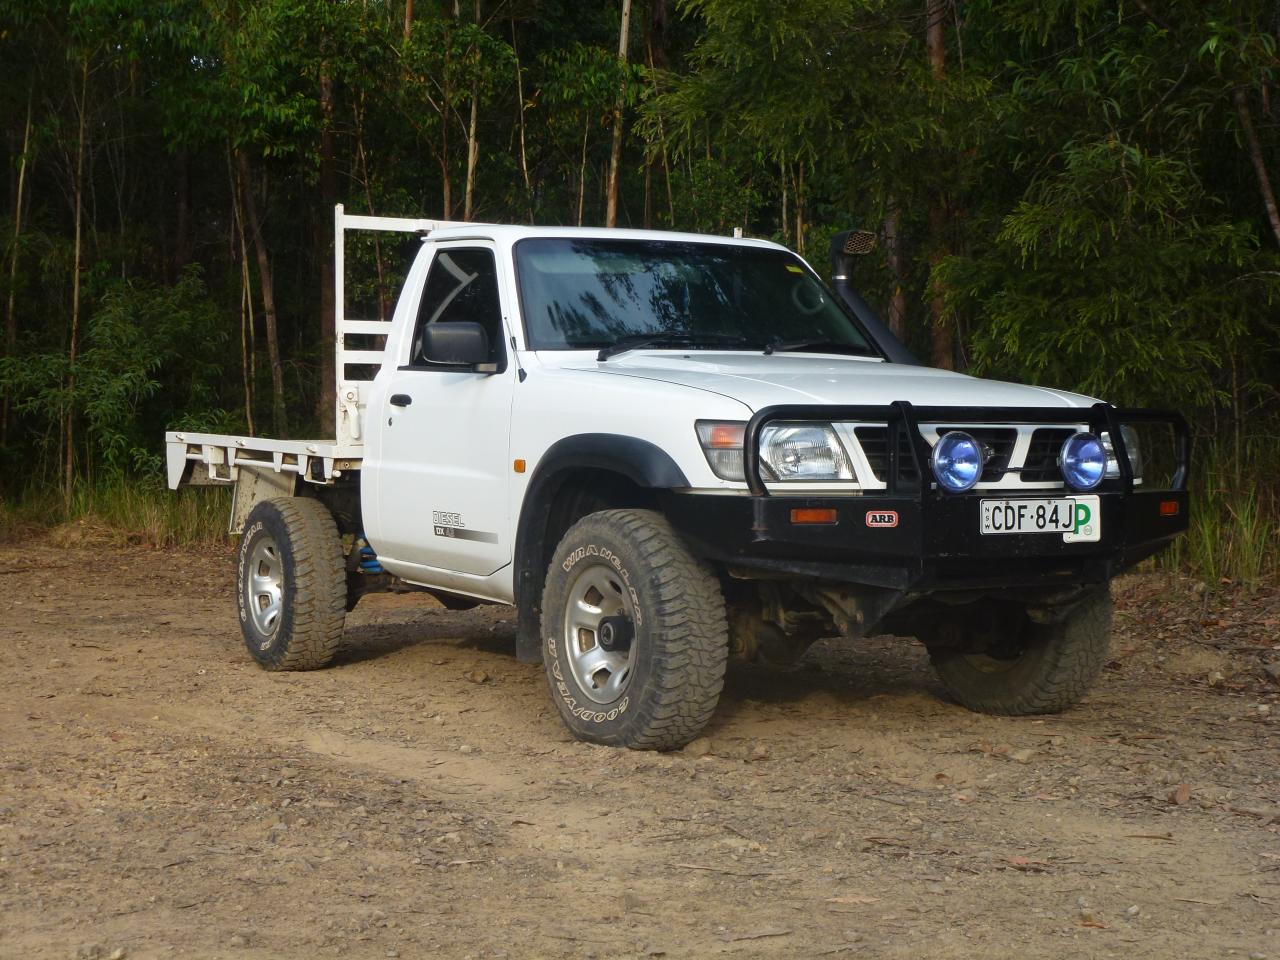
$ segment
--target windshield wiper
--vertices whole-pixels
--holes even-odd
[[[765,345],[762,353],[769,355],[776,352],[805,351],[820,353],[829,353],[846,355],[873,356],[874,354],[866,348],[853,344],[829,340],[816,339],[806,340],[784,341],[780,338],[774,338]]]
[[[604,361],[611,357],[631,350],[667,344],[673,344],[681,346],[707,346],[741,344],[746,338],[738,335],[715,333],[687,333],[669,332],[665,333],[639,334],[622,337],[613,343],[600,349],[597,355],[597,361]]]

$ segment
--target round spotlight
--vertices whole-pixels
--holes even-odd
[[[931,457],[931,465],[934,476],[941,487],[951,493],[962,493],[972,488],[980,479],[985,459],[983,448],[974,437],[962,431],[950,431],[942,436],[934,446]]]
[[[1104,477],[1107,465],[1107,453],[1101,440],[1092,433],[1080,432],[1068,438],[1062,445],[1058,461],[1063,477],[1070,488],[1077,491],[1087,491],[1096,488]]]

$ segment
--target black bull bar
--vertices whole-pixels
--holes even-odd
[[[669,518],[703,556],[726,563],[733,570],[755,570],[759,576],[799,576],[896,590],[963,589],[1101,582],[1159,550],[1188,525],[1191,437],[1186,421],[1175,412],[1113,407],[1102,402],[1086,408],[919,406],[901,400],[887,405],[776,405],[759,410],[747,423],[744,439],[744,468],[750,497],[672,496],[666,502]],[[959,428],[980,424],[1085,425],[1094,433],[1108,433],[1119,472],[1087,493],[1099,495],[1103,535],[1100,542],[1069,542],[1039,534],[980,535],[979,516],[982,497],[1046,496],[1046,491],[1005,489],[952,494],[935,488],[930,467],[931,447],[920,431],[920,423]],[[760,436],[766,425],[782,421],[818,423],[847,422],[888,427],[886,489],[864,490],[854,494],[767,488],[761,473]],[[1174,461],[1170,487],[1155,490],[1148,477],[1138,490],[1120,426],[1153,423],[1173,427]],[[798,525],[792,513],[796,509],[820,508],[837,516],[831,525]],[[879,530],[880,510],[893,520]],[[901,475],[908,464],[914,467],[913,477]]]
[[[906,436],[915,473],[919,478],[918,491],[922,506],[930,494],[929,471],[931,448],[919,430],[920,423],[942,423],[958,426],[995,423],[1056,425],[1085,422],[1096,435],[1107,431],[1117,463],[1120,476],[1104,480],[1094,492],[1133,492],[1134,478],[1121,428],[1123,424],[1164,423],[1173,427],[1175,468],[1169,490],[1186,491],[1190,465],[1191,435],[1185,419],[1177,412],[1117,407],[1100,402],[1088,408],[914,406],[906,401],[895,401],[887,405],[775,405],[757,411],[746,425],[744,441],[745,478],[751,494],[757,497],[771,496],[761,476],[759,441],[763,428],[773,422],[784,421],[885,423],[888,428],[887,494],[894,496],[903,492],[899,466],[901,436]]]

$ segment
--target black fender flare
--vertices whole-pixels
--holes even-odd
[[[543,559],[547,551],[546,524],[553,500],[565,478],[576,469],[586,468],[619,474],[641,488],[659,490],[684,489],[691,485],[671,455],[652,442],[623,435],[593,433],[574,435],[560,439],[545,452],[535,467],[521,503],[515,546],[514,592],[518,615],[517,656],[523,662],[536,662],[541,659],[540,646],[541,596],[545,575]]]

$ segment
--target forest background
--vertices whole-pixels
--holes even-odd
[[[775,238],[806,255],[825,276],[829,236],[852,225],[875,230],[882,241],[856,280],[915,352],[936,365],[1182,411],[1194,424],[1197,451],[1193,531],[1169,560],[1208,582],[1254,584],[1277,575],[1280,472],[1280,218],[1275,193],[1280,172],[1279,1],[1252,0],[564,0],[0,0],[0,303],[5,321],[0,374],[0,534],[93,517],[161,543],[216,535],[225,522],[225,497],[172,497],[163,489],[162,434],[167,427],[305,437],[332,431],[332,207],[343,201],[349,213],[549,224],[613,224]],[[390,311],[405,252],[368,241],[349,254],[372,280],[354,292],[369,311]]]

